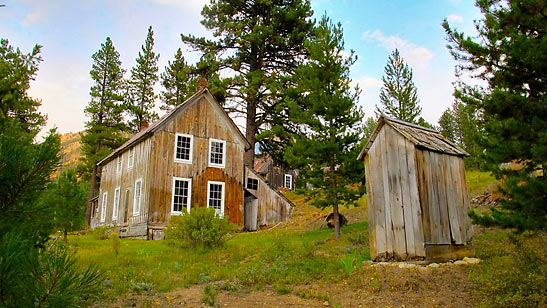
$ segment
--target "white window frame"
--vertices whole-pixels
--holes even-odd
[[[291,190],[294,188],[292,188],[293,186],[293,179],[292,175],[288,174],[285,174],[284,176],[284,180],[283,187],[287,188]],[[287,182],[287,178],[291,179],[290,180],[290,184],[288,188],[286,184]]]
[[[225,168],[226,158],[227,149],[226,148],[226,140],[212,139],[213,138],[209,139],[208,164],[208,166],[220,168]],[[222,143],[223,145],[223,149],[222,164],[219,164],[211,163],[211,147],[213,142]]]
[[[128,164],[127,166],[128,170],[133,168],[135,159],[135,148],[133,147],[129,149],[128,154]]]
[[[186,205],[187,213],[190,213],[191,206],[192,186],[192,178],[173,177],[172,186],[172,191],[171,210],[171,214],[174,215],[181,215],[184,213],[181,211],[175,211],[174,209],[175,193],[175,185],[176,181],[184,181],[188,182],[188,200]]]
[[[174,152],[174,161],[178,163],[186,163],[190,164],[192,163],[193,155],[193,145],[194,141],[193,139],[193,135],[184,134],[180,133],[176,133],[175,135]],[[190,152],[189,159],[187,160],[177,158],[177,149],[178,139],[179,135],[181,137],[189,137],[190,139]]]
[[[221,204],[220,213],[218,213],[220,218],[224,217],[225,207],[225,184],[224,182],[214,181],[208,181],[207,188],[207,208],[211,207],[210,206],[210,192],[211,184],[215,184],[223,186],[222,187],[221,200]]]
[[[117,174],[120,174],[122,172],[123,166],[123,161],[121,156],[120,154],[117,158],[116,166]]]
[[[101,215],[100,220],[101,222],[105,222],[106,218],[106,214],[108,198],[108,192],[104,192],[102,197],[101,204]]]
[[[258,190],[259,184],[259,180],[255,178],[249,177],[247,178],[246,189],[257,190]],[[256,189],[249,188],[249,184],[250,180],[253,180],[257,182]]]
[[[140,178],[135,181],[134,195],[133,210],[133,216],[137,216],[140,214],[142,199],[142,190],[143,186],[142,181],[143,183],[142,178]],[[140,183],[139,193],[138,204],[138,211],[136,210],[137,202],[137,183]]]
[[[120,187],[117,187],[114,192],[113,208],[112,219],[113,221],[117,221],[118,217],[119,206],[120,196],[121,192]]]

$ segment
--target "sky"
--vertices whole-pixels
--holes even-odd
[[[28,54],[36,43],[42,46],[42,61],[36,80],[32,82],[29,92],[31,96],[42,100],[41,112],[48,115],[48,121],[44,131],[54,126],[61,133],[82,131],[87,119],[83,111],[90,99],[89,92],[92,82],[89,72],[92,64],[92,56],[109,35],[120,55],[123,67],[129,72],[145,39],[148,27],[153,26],[155,42],[154,50],[160,54],[159,67],[160,74],[178,48],[182,48],[189,63],[197,61],[198,56],[181,43],[180,33],[201,36],[212,36],[201,24],[201,10],[208,0],[104,0],[100,1],[84,0],[0,0],[6,7],[0,7],[0,37],[9,40],[10,44]],[[354,50],[359,59],[351,69],[350,77],[362,90],[359,102],[367,117],[374,116],[375,105],[379,105],[379,97],[384,69],[389,55],[396,47],[413,71],[413,78],[417,88],[423,117],[430,123],[436,124],[443,111],[453,103],[454,61],[448,52],[446,36],[441,25],[445,17],[453,27],[471,34],[474,30],[473,21],[481,18],[473,0],[391,0],[387,1],[355,0],[310,0],[317,20],[325,13],[334,21],[343,25],[346,50]],[[156,87],[157,94],[161,89],[159,82]]]

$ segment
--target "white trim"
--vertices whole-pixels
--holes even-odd
[[[120,195],[121,193],[120,187],[117,187],[114,192],[113,209],[112,217],[112,221],[117,221],[119,208]]]
[[[212,181],[208,181],[207,188],[207,208],[209,208],[210,200],[210,188],[211,184],[215,184],[223,186],[222,187],[221,200],[221,204],[220,213],[216,213],[221,217],[224,217],[225,203],[225,184],[224,182]]]
[[[128,170],[132,169],[134,165],[135,157],[135,147],[131,147],[128,152],[128,164],[127,166]]]
[[[192,178],[173,177],[172,186],[171,215],[179,215],[183,214],[182,211],[174,211],[174,207],[175,191],[175,182],[178,181],[184,181],[188,182],[188,200],[186,205],[187,213],[190,213],[191,204],[192,186]]]
[[[101,202],[101,215],[100,220],[101,222],[105,222],[106,218],[106,214],[108,198],[108,192],[104,192],[103,195]]]
[[[221,168],[225,168],[226,158],[226,152],[227,154],[226,145],[226,141],[224,140],[215,139],[211,138],[210,140],[209,138],[208,165],[208,166],[213,167]],[[219,164],[211,163],[211,146],[213,142],[221,143],[223,144],[222,163],[223,164]]]
[[[176,133],[175,135],[174,150],[174,161],[177,163],[186,163],[190,164],[192,163],[193,155],[193,145],[194,141],[193,139],[193,135],[184,134],[180,133]],[[189,137],[190,139],[190,152],[189,159],[187,160],[177,158],[177,149],[178,139],[179,135],[181,137]]]
[[[140,214],[141,207],[142,201],[142,186],[143,188],[142,182],[142,178],[140,178],[135,181],[134,199],[133,206],[133,216],[136,216]],[[138,203],[138,211],[136,210],[137,200],[137,183],[140,183]]]
[[[121,155],[117,157],[116,168],[116,173],[119,174],[122,172],[123,166],[123,162],[122,157]]]
[[[283,187],[290,189],[292,189],[293,185],[293,180],[292,175],[288,174],[285,174],[284,176],[284,180]],[[290,180],[289,184],[290,184],[288,188],[286,184],[287,182],[287,178],[291,179]]]

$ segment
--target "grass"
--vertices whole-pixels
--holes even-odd
[[[472,198],[482,193],[486,192],[491,185],[498,183],[498,182],[492,174],[488,172],[484,172],[478,171],[472,170],[474,171],[466,171],[466,180],[469,196]]]

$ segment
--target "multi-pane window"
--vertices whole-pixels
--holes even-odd
[[[224,212],[224,182],[220,182],[208,181],[208,192],[207,207],[211,207],[215,209],[216,214],[223,218]]]
[[[123,164],[122,160],[121,156],[122,155],[118,156],[117,161],[117,172],[118,174],[121,173],[123,165],[122,167],[122,162]]]
[[[108,193],[104,191],[102,201],[101,216],[100,221],[103,222],[104,222],[106,218],[107,202]]]
[[[191,179],[174,177],[173,180],[173,185],[172,208],[172,214],[181,214],[185,212],[190,212],[191,196]]]
[[[247,181],[247,189],[256,190],[258,189],[258,179],[250,178],[248,178]]]
[[[176,134],[175,151],[175,162],[183,162],[192,163],[192,151],[193,137],[192,135]]]
[[[284,177],[284,187],[290,189],[292,189],[292,175],[288,174],[285,174]]]
[[[120,187],[117,187],[115,190],[114,200],[113,207],[112,220],[117,220],[118,216],[119,203],[120,199]]]
[[[141,195],[142,185],[142,181],[141,179],[137,179],[135,183],[134,201],[133,208],[133,215],[137,215],[140,213],[141,203]]]
[[[131,169],[133,167],[135,158],[135,148],[130,148],[128,154],[128,169]]]
[[[210,139],[209,148],[209,165],[215,167],[219,167],[224,168],[225,164],[225,159],[226,143],[224,140]]]

